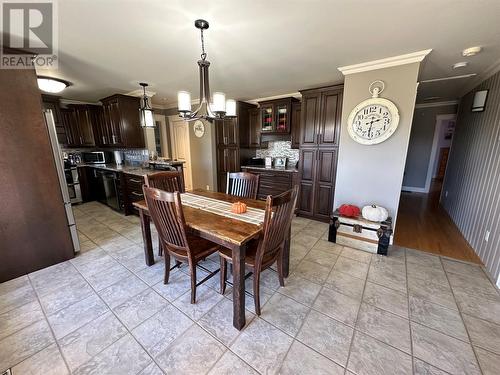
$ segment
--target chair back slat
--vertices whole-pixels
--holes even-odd
[[[183,214],[180,193],[177,191],[173,193],[155,188],[148,187],[144,184],[143,189],[151,219],[155,225],[162,243],[175,250],[181,250],[189,252],[189,248],[186,236],[184,215]]]
[[[270,258],[282,249],[287,238],[294,212],[297,198],[298,188],[296,185],[293,189],[276,196],[268,196],[266,201],[265,216],[263,226],[263,234],[261,237],[256,256],[257,263],[261,264],[264,258]]]
[[[175,171],[166,171],[162,172],[158,172],[151,174],[145,175],[145,180],[146,186],[156,188],[164,191],[171,192],[177,192],[175,191],[184,192],[183,189],[182,177],[181,172]]]
[[[246,172],[236,172],[234,173],[228,173],[227,175],[226,194],[246,198],[256,199],[259,183],[259,175]]]

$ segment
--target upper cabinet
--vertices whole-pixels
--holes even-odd
[[[58,141],[60,144],[67,145],[67,137],[66,130],[62,121],[60,110],[60,98],[56,96],[42,94],[42,105],[45,110],[51,110],[54,120]]]
[[[302,91],[301,121],[300,140],[300,147],[316,146],[325,147],[337,147],[339,143],[343,85],[326,88],[307,90]]]
[[[284,98],[271,101],[259,102],[260,111],[261,133],[264,134],[290,134],[292,126],[292,104],[298,101],[298,100],[292,97]]]
[[[296,149],[298,149],[300,145],[300,132],[301,110],[301,103],[299,102],[293,102],[292,105],[291,129],[291,148]]]
[[[144,148],[145,146],[143,130],[140,125],[139,109],[140,107],[140,98],[117,94],[100,100],[103,104],[102,113],[102,119],[103,123],[98,126],[99,132],[99,142],[104,146],[135,148]]]
[[[61,109],[61,118],[66,131],[67,143],[68,147],[91,147],[96,146],[93,129],[95,121],[95,114],[99,107],[95,105],[68,105],[68,107]]]

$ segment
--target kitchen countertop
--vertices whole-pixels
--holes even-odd
[[[241,168],[253,169],[267,171],[273,171],[284,172],[297,173],[298,171],[298,169],[293,167],[284,167],[286,168],[280,167],[273,167],[267,168],[263,166],[241,166]]]
[[[141,176],[152,173],[157,172],[162,170],[150,168],[138,166],[126,165],[117,165],[113,163],[107,164],[87,164],[83,163],[76,166],[81,167],[85,166],[94,168],[126,173]],[[167,163],[162,163],[163,165],[167,165],[176,166],[184,164],[184,161],[172,161]]]

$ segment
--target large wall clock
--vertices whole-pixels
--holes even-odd
[[[369,90],[372,95],[372,98],[365,100],[357,105],[351,112],[348,118],[348,133],[353,140],[361,144],[368,145],[378,144],[388,139],[397,129],[399,122],[399,114],[396,105],[391,101],[387,99],[378,97],[385,87],[383,81],[375,81],[370,86]],[[374,87],[375,83],[380,86]]]
[[[199,138],[203,137],[203,136],[205,133],[205,127],[203,121],[199,120],[196,120],[194,123],[193,128],[195,136]]]

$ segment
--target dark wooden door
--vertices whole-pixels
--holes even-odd
[[[108,102],[107,108],[108,112],[107,111],[108,117],[108,130],[110,134],[111,138],[111,144],[114,145],[119,146],[123,145],[120,123],[121,123],[120,113],[120,109],[118,99],[115,99]]]
[[[291,111],[291,101],[288,97],[286,100],[278,100],[274,102],[274,123],[275,127],[274,132],[281,134],[285,134],[290,133]]]
[[[446,148],[440,148],[439,154],[438,165],[437,175],[436,178],[441,180],[444,178],[450,149],[449,147],[444,147]]]
[[[321,92],[304,93],[302,100],[300,129],[300,147],[314,146],[318,144],[318,132],[320,117]]]
[[[316,218],[324,219],[328,219],[333,209],[333,203],[335,183],[337,159],[337,150],[331,150],[319,149],[317,152],[317,163],[314,186],[315,190],[314,197],[314,211],[313,213]]]
[[[94,138],[97,145],[105,147],[109,146],[111,138],[106,125],[104,117],[104,112],[103,107],[95,106],[91,112],[93,120],[93,124]]]
[[[291,121],[290,125],[291,129],[291,148],[298,149],[300,145],[300,136],[301,106],[301,102],[293,102],[292,105]]]
[[[94,146],[95,144],[93,130],[93,120],[90,106],[82,105],[84,106],[75,106],[75,112],[76,120],[78,128],[79,140],[79,145],[85,147]]]
[[[298,206],[298,212],[307,216],[312,216],[314,212],[314,208],[313,204],[314,200],[314,189],[317,158],[317,150],[314,148],[304,148],[300,150],[300,163],[299,167],[300,179]]]
[[[78,123],[76,117],[75,111],[72,109],[61,109],[61,119],[65,129],[67,138],[67,145],[71,147],[78,147],[80,144],[80,137]]]
[[[67,219],[47,127],[42,114],[42,104],[35,71],[31,69],[0,69],[0,146],[2,153],[0,160],[1,181],[0,186],[0,195],[2,203],[0,233],[0,283],[73,258],[74,252]],[[35,168],[20,167],[20,161],[27,161],[37,164]]]
[[[335,89],[333,90],[323,92],[321,96],[321,116],[318,128],[318,144],[322,147],[335,147],[339,145],[340,128],[341,118],[342,96],[342,89]]]
[[[261,132],[260,113],[260,109],[257,108],[249,110],[249,147],[254,148],[259,148],[261,145]]]

